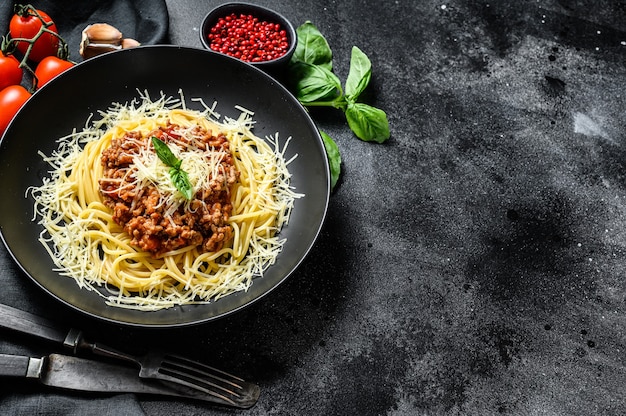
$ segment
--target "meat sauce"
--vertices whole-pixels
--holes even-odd
[[[232,238],[233,230],[228,221],[232,211],[230,200],[230,190],[239,177],[239,173],[234,166],[227,138],[221,133],[215,136],[201,127],[194,127],[191,132],[184,132],[178,125],[171,124],[142,136],[140,132],[128,132],[123,137],[112,140],[110,147],[103,152],[101,162],[104,167],[104,178],[100,180],[100,189],[106,205],[112,209],[114,221],[122,226],[132,238],[131,245],[139,249],[149,252],[157,258],[167,252],[192,245],[198,246],[201,251],[208,252],[218,251]],[[140,187],[132,185],[136,179],[132,173],[133,157],[150,146],[150,141],[153,135],[169,145],[173,143],[180,147],[195,148],[205,151],[221,151],[224,155],[220,161],[217,177],[209,177],[209,185],[203,189],[195,190],[195,194],[190,201],[180,204],[172,215],[165,215],[165,204],[161,203],[160,190],[153,184]]]

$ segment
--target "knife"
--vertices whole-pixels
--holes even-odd
[[[71,356],[56,354],[51,354],[40,358],[16,355],[0,354],[0,376],[17,377],[37,380],[41,384],[48,386],[67,390],[108,393],[129,393],[164,396],[209,401],[214,402],[214,398],[199,391],[181,386],[172,386],[156,380],[147,380],[138,378],[136,372],[132,368]]]
[[[96,355],[133,362],[142,368],[137,375],[137,369],[133,369],[135,377],[139,376],[140,381],[158,381],[174,390],[208,401],[241,408],[248,408],[254,405],[258,399],[260,390],[258,386],[222,371],[179,357],[167,356],[171,359],[166,360],[158,351],[153,351],[144,356],[136,357],[123,353],[103,344],[90,342],[83,337],[82,331],[74,328],[66,329],[51,321],[39,316],[0,303],[0,327],[17,331],[61,344],[72,351],[73,356],[77,354],[78,350],[87,350]],[[197,390],[194,394],[190,389]]]
[[[77,345],[72,345],[70,340],[65,341],[72,330],[64,330],[57,324],[42,317],[32,314],[28,312],[13,308],[7,305],[0,304],[0,327],[2,327],[42,338],[53,342],[60,343],[69,348],[76,354]]]

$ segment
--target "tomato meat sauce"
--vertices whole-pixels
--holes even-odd
[[[103,151],[101,162],[104,168],[104,176],[100,181],[100,190],[104,198],[105,204],[113,210],[113,220],[122,226],[132,238],[131,245],[142,250],[149,252],[156,258],[167,252],[192,245],[197,246],[201,251],[212,252],[217,251],[234,236],[232,228],[228,221],[233,208],[230,202],[230,190],[239,177],[239,173],[234,165],[227,138],[221,133],[215,136],[201,127],[195,127],[191,135],[188,131],[183,134],[179,126],[172,124],[151,132],[144,136],[138,132],[128,132],[121,138],[113,139],[109,148]],[[156,137],[166,143],[196,148],[207,152],[216,151],[222,153],[216,177],[209,177],[208,186],[197,190],[190,201],[180,204],[173,213],[166,213],[167,208],[162,199],[161,191],[153,184],[138,186],[132,167],[134,156],[149,148],[151,137]]]
[[[235,57],[246,62],[263,62],[277,59],[284,55],[289,48],[289,42],[286,30],[278,23],[262,20],[249,14],[238,14],[233,13],[219,19],[215,25],[210,29],[207,36],[211,50]]]

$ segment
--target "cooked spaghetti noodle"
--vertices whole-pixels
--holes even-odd
[[[61,274],[75,279],[80,287],[92,290],[104,297],[108,305],[144,310],[156,310],[184,304],[210,302],[237,291],[247,290],[255,277],[262,276],[265,270],[274,263],[285,241],[279,237],[279,230],[287,223],[296,198],[300,197],[290,185],[289,163],[284,154],[289,140],[280,148],[277,136],[261,139],[252,133],[253,121],[251,112],[242,108],[239,119],[221,119],[212,106],[200,111],[187,109],[181,92],[181,99],[163,96],[153,102],[145,93],[129,104],[116,104],[100,114],[103,118],[94,122],[89,119],[84,129],[59,139],[57,149],[49,156],[41,155],[52,168],[42,185],[29,189],[35,200],[35,215],[43,228],[40,238]],[[105,188],[100,189],[106,169],[103,165],[103,152],[112,147],[114,141],[130,133],[142,137],[172,125],[179,126],[181,131],[203,130],[223,134],[228,141],[234,167],[238,172],[236,180],[232,180],[227,192],[232,209],[225,217],[230,231],[226,239],[211,250],[198,243],[183,245],[162,253],[142,249],[133,238],[116,219]],[[173,185],[167,173],[169,169],[153,155],[133,162],[133,178],[140,177],[160,190],[160,204],[169,204],[169,213],[190,208],[189,203]],[[206,185],[206,175],[213,175],[207,157],[198,159],[187,149],[169,145],[180,159],[196,194]],[[107,292],[99,291],[96,287],[105,287]]]

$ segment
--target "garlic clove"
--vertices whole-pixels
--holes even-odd
[[[124,38],[121,43],[122,50],[123,49],[128,49],[136,47],[141,45],[139,42],[134,39],[130,38]]]
[[[84,59],[88,59],[95,56],[105,53],[115,51],[121,49],[121,46],[110,45],[102,44],[89,44],[83,48],[81,45],[80,54]]]
[[[97,23],[87,26],[83,31],[79,51],[80,55],[85,59],[104,53],[122,49],[123,34],[116,28],[106,23]]]
[[[87,38],[90,43],[120,45],[123,37],[122,33],[116,28],[108,24],[104,23],[97,23],[88,26],[82,31],[83,39]]]

